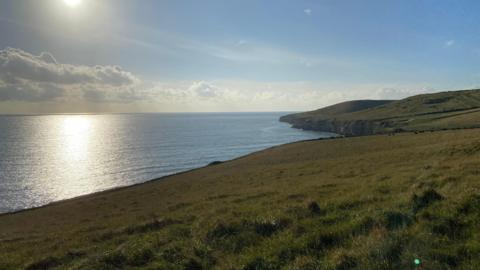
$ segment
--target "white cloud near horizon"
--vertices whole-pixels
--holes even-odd
[[[87,66],[64,64],[58,63],[52,54],[44,52],[37,56],[19,49],[9,48],[0,51],[0,101],[25,101],[30,102],[55,100],[72,94],[80,95],[84,94],[87,98],[91,100],[97,97],[100,102],[100,97],[108,97],[107,92],[111,92],[112,97],[120,100],[136,85],[141,81],[131,73],[124,70],[117,66]],[[104,91],[104,93],[95,95],[93,91]]]
[[[151,112],[174,111],[291,111],[310,110],[348,100],[359,99],[396,99],[433,90],[429,84],[394,85],[380,84],[349,85],[344,83],[280,82],[269,82],[226,80],[209,81],[201,80],[179,81],[144,81],[134,74],[117,66],[85,66],[59,63],[51,53],[45,52],[35,55],[19,49],[7,48],[0,51],[0,113],[23,113],[100,112]]]

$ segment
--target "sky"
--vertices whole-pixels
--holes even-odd
[[[55,113],[264,111],[300,111],[313,109],[352,99],[400,99],[411,95],[441,91],[477,88],[480,84],[480,2],[456,0],[348,0],[279,0],[275,1],[259,0],[141,0],[0,0],[0,113],[10,114]]]

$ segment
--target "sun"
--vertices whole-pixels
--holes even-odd
[[[78,6],[81,2],[83,0],[63,0],[66,5],[70,7],[74,7]]]

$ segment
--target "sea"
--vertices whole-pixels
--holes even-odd
[[[111,114],[0,116],[0,214],[44,205],[53,202],[104,190],[143,182],[160,177],[204,166],[214,161],[225,161],[277,145],[303,140],[330,137],[336,134],[300,130],[292,128],[288,124],[279,122],[278,118],[286,113],[278,112],[270,113],[170,113],[148,114]]]

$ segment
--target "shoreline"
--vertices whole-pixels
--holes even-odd
[[[218,164],[210,164],[218,161],[213,161],[206,165],[175,173],[166,175],[141,182],[129,185],[115,187],[69,198],[51,202],[43,205],[23,209],[15,210],[10,212],[0,213],[0,217],[11,215],[43,208],[56,205],[62,203],[97,195],[121,190],[125,189],[158,181],[164,181],[168,178],[188,173],[208,167],[217,165]],[[301,140],[277,145],[253,152],[234,158],[222,161],[221,164],[231,162],[245,158],[258,153],[279,147],[294,144],[305,142],[328,140],[332,140],[350,138],[359,138],[381,136],[401,135],[410,134],[432,133],[437,132],[480,129],[480,127],[466,127],[464,128],[441,129],[437,130],[413,131],[406,131],[394,133],[384,133],[349,136],[341,135],[322,138]]]
[[[90,193],[69,198],[51,202],[43,205],[23,209],[15,210],[10,212],[0,213],[0,217],[17,214],[25,212],[31,211],[63,203],[85,198],[92,196],[109,193],[154,182],[159,181],[164,181],[172,177],[188,173],[205,168],[218,165],[216,164],[210,165],[211,163],[217,161],[213,161],[206,165],[175,173],[166,175],[148,180],[139,183],[111,188]],[[252,155],[278,147],[299,143],[312,141],[323,140],[330,140],[335,139],[344,138],[342,135],[337,136],[322,138],[302,140],[287,143],[271,146],[267,148],[249,153],[232,159],[221,161],[220,160],[221,164],[230,162],[242,159]]]
[[[213,161],[206,165],[171,174],[166,175],[148,180],[138,183],[110,188],[94,192],[52,202],[42,205],[23,209],[15,210],[10,212],[0,213],[0,217],[17,214],[47,207],[92,196],[113,192],[159,181],[164,181],[172,177],[188,173],[209,167],[219,165],[217,164],[210,164],[218,161]],[[414,134],[430,133],[451,131],[480,129],[480,127],[467,127],[463,128],[441,129],[435,130],[413,131],[406,131],[394,133],[384,133],[372,134],[349,136],[341,135],[329,137],[312,139],[301,140],[277,145],[271,146],[267,148],[249,153],[238,157],[226,160],[220,161],[220,164],[227,163],[246,158],[252,155],[283,146],[306,142],[328,140],[334,140],[350,138],[360,138],[369,137]]]

